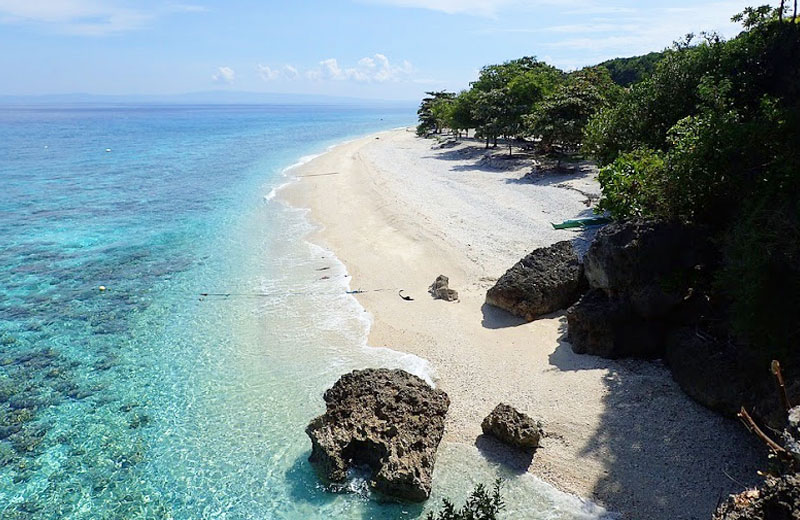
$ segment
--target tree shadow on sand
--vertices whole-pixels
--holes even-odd
[[[609,360],[593,356],[575,354],[562,334],[557,348],[549,357],[549,363],[561,371],[604,370],[603,382],[607,391],[602,399],[604,407],[598,427],[581,451],[582,455],[602,459],[605,464],[605,474],[594,484],[594,495],[621,512],[628,519],[635,510],[644,518],[667,518],[672,519],[709,518],[721,498],[757,483],[756,469],[764,467],[764,448],[736,421],[722,417],[700,406],[683,393],[671,377],[666,367],[660,361]],[[562,333],[566,328],[566,323],[562,323]],[[701,516],[692,516],[699,511]]]

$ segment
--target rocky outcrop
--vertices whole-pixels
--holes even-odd
[[[429,288],[429,292],[433,297],[435,299],[439,299],[447,301],[457,301],[459,298],[457,291],[449,288],[449,277],[440,274]]]
[[[600,289],[591,289],[574,305],[567,310],[568,333],[567,340],[571,343],[574,353],[595,355],[610,359],[629,357],[640,358],[655,358],[660,356],[662,352],[661,345],[664,325],[659,322],[645,320],[635,314],[630,303],[623,299],[609,297],[607,293]]]
[[[786,412],[776,393],[774,377],[769,370],[769,363],[756,351],[744,345],[738,344],[727,335],[719,334],[720,339],[695,326],[685,326],[669,330],[666,334],[664,360],[674,379],[685,393],[700,404],[725,416],[736,418],[741,406],[745,408],[764,425],[774,430],[782,430],[786,421]],[[790,403],[800,402],[800,381],[791,375],[796,373],[797,367],[792,365],[786,369],[785,387]]]
[[[535,250],[521,260],[505,273],[487,293],[486,303],[505,310],[530,322],[542,315],[566,308],[573,304],[580,296],[585,287],[582,265],[570,241],[562,241],[548,247]]]
[[[600,230],[584,258],[585,274],[590,287],[604,290],[611,296],[623,297],[629,301],[635,313],[644,318],[659,317],[668,313],[682,301],[691,282],[691,276],[694,269],[708,262],[710,257],[709,247],[699,231],[677,223],[650,221],[646,220],[611,224]]]
[[[734,350],[736,346],[716,341],[712,338],[699,334],[695,327],[684,327],[671,332],[667,339],[664,359],[671,371],[673,378],[685,393],[701,404],[726,416],[735,417],[741,406],[750,403],[753,394],[752,387],[743,375],[745,372],[737,361],[742,356]]]
[[[501,403],[484,419],[481,426],[484,434],[489,435],[508,445],[525,450],[535,450],[539,445],[543,432],[541,423],[518,411],[509,405]]]
[[[423,501],[429,497],[436,453],[444,431],[445,416],[450,404],[447,394],[431,387],[423,380],[402,370],[367,369],[354,371],[341,377],[324,395],[326,412],[312,421],[305,430],[312,442],[312,452],[309,460],[324,480],[335,483],[345,482],[349,468],[365,466],[371,471],[370,487],[388,497],[412,501]]]
[[[800,476],[797,472],[800,467],[800,406],[791,409],[788,414],[788,418],[784,415],[785,427],[781,440],[788,457],[779,457],[781,463],[775,466],[784,474],[768,476],[762,485],[754,489],[748,490],[736,495],[731,495],[715,512],[712,520],[800,520]]]
[[[788,423],[783,435],[784,445],[786,448],[792,455],[798,467],[800,467],[800,406],[796,406],[790,410],[788,417]]]
[[[612,223],[599,231],[584,258],[584,270],[590,291],[568,311],[569,338],[575,352],[592,354],[611,358],[626,357],[653,358],[663,356],[667,331],[698,319],[697,298],[691,297],[696,278],[714,259],[711,248],[700,232],[692,228],[674,223],[646,221]]]
[[[748,490],[736,495],[730,496],[717,510],[713,516],[713,520],[800,520],[800,475],[794,474],[780,477],[769,477],[762,486],[753,490]]]

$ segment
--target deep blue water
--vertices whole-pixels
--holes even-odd
[[[305,155],[323,152],[330,144],[375,131],[413,124],[415,109],[281,106],[76,106],[68,107],[0,107],[0,519],[203,518],[399,518],[420,516],[422,508],[378,503],[366,494],[356,478],[349,493],[333,494],[321,488],[306,460],[310,446],[302,428],[323,409],[321,394],[345,371],[363,366],[401,366],[421,373],[429,369],[423,359],[365,346],[368,323],[356,301],[348,294],[344,268],[331,254],[302,240],[311,229],[303,214],[268,197],[273,188],[285,182],[284,170]],[[547,489],[540,483],[519,479],[507,491],[515,518],[591,518],[591,509]],[[437,467],[435,495],[463,496],[475,481],[493,478],[499,470],[479,459],[471,447],[444,446]],[[320,281],[320,268],[329,268],[330,279]]]

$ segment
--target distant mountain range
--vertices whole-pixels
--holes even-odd
[[[264,93],[233,91],[205,91],[192,93],[164,95],[103,95],[82,93],[39,95],[0,95],[0,105],[78,104],[222,104],[279,104],[377,106],[416,106],[416,101],[381,100],[305,94]]]

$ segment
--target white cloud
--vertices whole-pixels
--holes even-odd
[[[300,74],[297,68],[287,64],[279,68],[274,68],[267,65],[260,64],[256,67],[260,77],[267,82],[273,81],[282,78],[290,80],[293,80],[298,78]]]
[[[294,79],[298,78],[299,74],[299,73],[298,69],[290,65],[285,65],[283,68],[283,74],[289,79]]]
[[[230,84],[234,81],[235,77],[235,72],[231,67],[223,66],[218,68],[216,73],[211,76],[213,81],[221,83]]]
[[[306,78],[314,80],[350,80],[360,82],[378,82],[397,81],[407,78],[414,70],[412,64],[405,59],[401,65],[393,65],[385,55],[378,53],[370,57],[361,58],[354,67],[341,67],[335,58],[325,59],[319,63],[319,67],[306,71]]]
[[[203,12],[206,8],[187,4],[168,4],[158,8],[147,10],[137,7],[127,7],[116,0],[0,0],[0,24],[35,24],[51,28],[61,33],[88,36],[99,36],[139,29],[155,18],[175,13]]]
[[[330,58],[331,59],[326,59],[320,62],[321,72],[321,77],[327,79],[345,79],[346,75],[344,71],[340,68],[336,59]]]
[[[258,64],[257,68],[259,75],[264,81],[272,81],[276,79],[281,76],[281,71],[277,69],[273,69],[266,65]]]
[[[724,0],[711,3],[699,3],[691,7],[675,8],[655,8],[636,11],[610,19],[606,18],[595,18],[580,24],[556,26],[544,29],[549,32],[572,35],[571,37],[552,41],[548,45],[553,48],[593,51],[623,51],[628,55],[662,49],[689,32],[713,31],[725,35],[731,36],[737,33],[740,27],[730,21],[731,15],[739,11],[750,2],[746,0]]]

